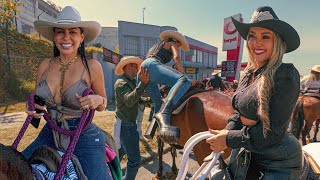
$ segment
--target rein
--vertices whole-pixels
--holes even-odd
[[[71,140],[66,152],[62,157],[62,161],[59,166],[56,174],[54,180],[60,180],[63,176],[68,161],[69,161],[74,150],[77,142],[82,131],[83,131],[88,128],[92,121],[94,114],[95,110],[83,110],[83,112],[81,116],[79,124],[76,129],[72,131],[70,130],[66,130],[62,128],[55,124],[53,120],[49,117],[48,111],[44,111],[44,115],[43,116],[44,118],[47,122],[50,127],[57,132],[64,135],[71,136]],[[33,116],[28,115],[19,133],[12,146],[13,148],[17,149],[17,147],[24,134],[28,127],[33,117]],[[34,111],[35,109],[34,98],[35,94],[33,92],[32,94],[28,96],[28,106],[30,111]],[[94,93],[91,88],[86,88],[83,93],[82,96],[86,96]]]

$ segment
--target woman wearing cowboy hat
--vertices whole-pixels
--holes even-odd
[[[180,136],[180,132],[179,128],[170,125],[171,112],[173,111],[173,107],[189,88],[191,83],[190,81],[184,73],[184,72],[179,53],[179,48],[185,52],[189,51],[189,45],[186,39],[183,35],[176,31],[170,30],[166,30],[160,34],[161,42],[156,44],[150,48],[146,56],[147,59],[143,62],[141,66],[147,69],[150,75],[150,80],[148,85],[145,91],[151,98],[155,105],[155,112],[154,121],[156,120],[159,126],[158,133],[161,139],[170,144],[174,143],[178,141]],[[168,95],[165,100],[164,105],[161,106],[162,102],[161,96],[160,92],[158,88],[158,84],[166,85],[167,86],[172,87]],[[171,61],[173,58],[177,70],[165,65],[167,63]],[[156,125],[154,122],[152,124]]]
[[[316,85],[316,83],[319,87],[320,79],[320,65],[316,65],[311,68],[307,68],[312,71],[310,73],[310,74],[302,78],[302,80],[300,82],[301,88],[299,89],[303,91],[303,92],[307,91],[310,85]]]
[[[94,21],[81,21],[81,17],[78,11],[74,8],[70,6],[66,6],[58,15],[54,22],[50,22],[38,20],[34,23],[37,31],[44,37],[54,43],[54,58],[42,61],[37,72],[36,79],[36,94],[44,98],[47,109],[52,119],[66,129],[74,130],[79,122],[83,109],[94,109],[99,111],[103,111],[107,104],[106,94],[104,86],[104,78],[102,69],[100,63],[93,59],[87,60],[85,55],[84,44],[93,41],[99,34],[101,30],[100,24]],[[82,132],[76,145],[74,153],[78,158],[84,173],[88,179],[112,179],[106,165],[106,147],[104,135],[99,128],[92,123],[86,130]],[[46,124],[36,139],[22,153],[28,159],[34,151],[42,146],[51,146],[65,152],[70,142],[70,137],[62,135],[54,131]],[[80,96],[83,92],[89,86],[96,94],[83,97]],[[38,114],[28,111],[27,113],[36,117],[41,117],[42,114]],[[37,106],[35,107],[43,110],[43,107]]]
[[[232,99],[232,105],[236,112],[230,119],[226,129],[220,131],[210,130],[215,135],[206,141],[210,144],[212,150],[216,152],[222,151],[229,147],[233,149],[240,149],[240,152],[235,163],[238,169],[235,179],[262,179],[266,180],[277,179],[298,179],[302,172],[302,153],[301,146],[296,138],[287,132],[287,130],[292,112],[299,95],[299,74],[296,68],[291,64],[286,64],[282,62],[283,55],[297,49],[300,44],[300,39],[298,33],[292,26],[278,18],[271,7],[259,7],[253,14],[250,23],[242,23],[232,19],[237,30],[243,38],[247,40],[247,47],[249,54],[248,65],[236,91]],[[241,164],[240,159],[244,159]]]

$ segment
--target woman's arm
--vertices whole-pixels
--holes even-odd
[[[104,77],[102,68],[100,63],[96,60],[91,59],[93,60],[88,61],[88,65],[90,70],[91,78],[91,87],[95,94],[96,95],[91,95],[89,96],[90,100],[89,107],[91,109],[95,109],[98,111],[104,111],[107,105],[107,100],[105,88]]]

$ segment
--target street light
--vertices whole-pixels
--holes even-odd
[[[40,17],[45,11],[42,11],[37,17],[38,21]],[[40,33],[38,31],[39,41],[41,38]]]
[[[144,12],[146,9],[146,7],[144,7],[142,8],[143,18],[143,25],[144,23]]]

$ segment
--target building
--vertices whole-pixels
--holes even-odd
[[[27,33],[29,34],[36,33],[36,31],[34,27],[34,21],[39,20],[53,21],[61,10],[61,8],[57,6],[50,1],[38,0],[24,0],[20,1],[23,2],[24,6],[19,7],[21,13],[16,16],[18,16],[14,23],[15,23],[18,32],[23,33]]]
[[[123,56],[138,56],[144,59],[150,47],[161,40],[159,38],[160,33],[166,30],[178,30],[177,28],[170,26],[161,26],[137,23],[122,21],[118,21],[118,27],[104,27],[101,33],[97,39],[88,45],[100,44],[108,49],[118,52]],[[186,52],[180,51],[182,63],[185,69],[185,72],[188,77],[197,80],[202,80],[203,78],[210,77],[212,72],[217,66],[217,49],[216,47],[187,36],[186,37],[190,45],[190,51]],[[96,58],[98,58],[103,67],[105,76],[105,85],[109,99],[113,99],[114,95],[113,88],[114,83],[117,78],[114,73],[115,64],[104,61],[102,56],[97,55]],[[173,61],[167,64],[172,67]]]

